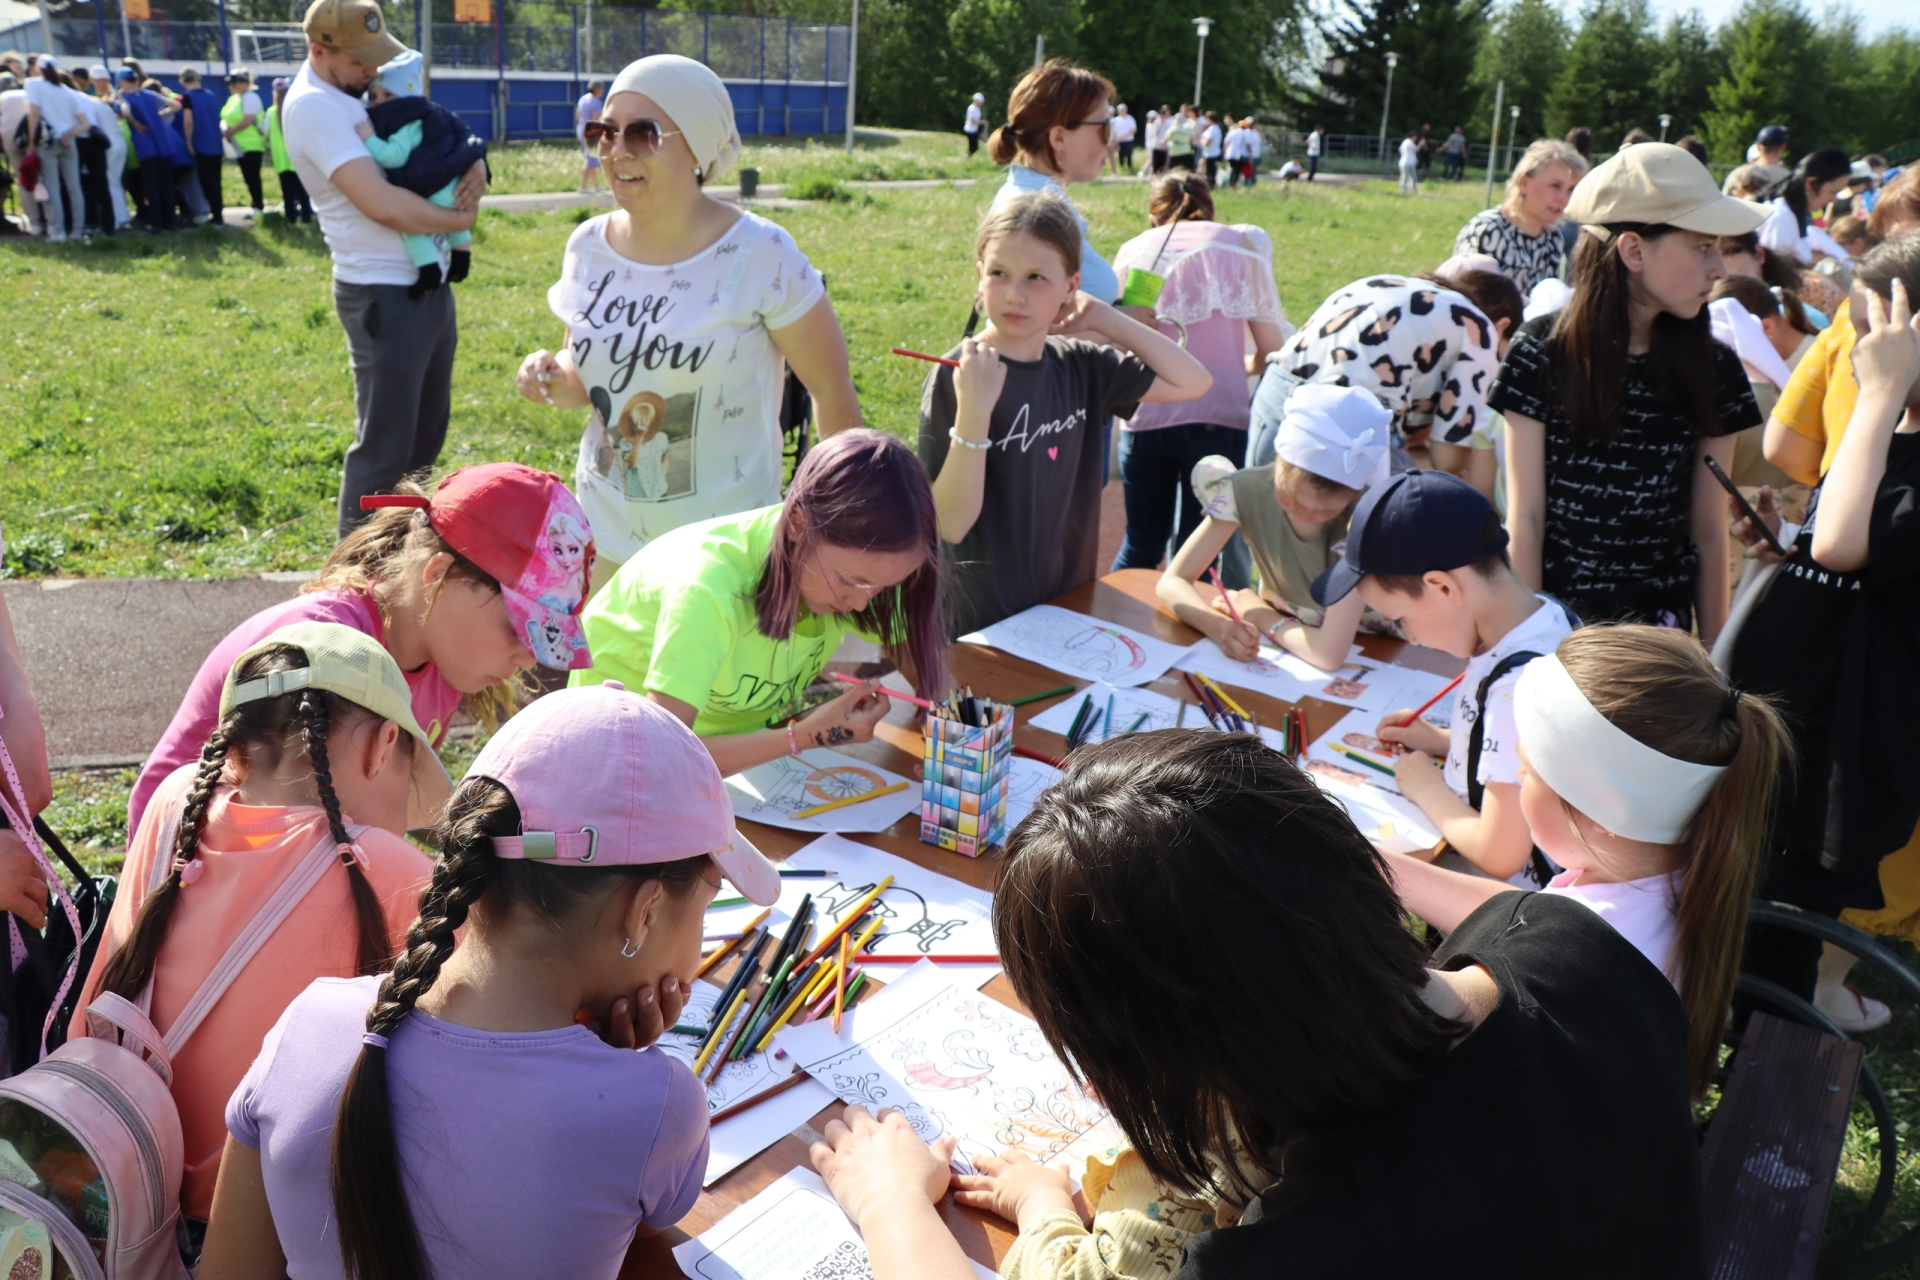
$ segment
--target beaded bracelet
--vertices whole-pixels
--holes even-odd
[[[956,428],[950,428],[948,434],[951,441],[955,444],[969,450],[980,451],[989,450],[992,446],[992,441],[978,442],[970,441],[959,435]]]
[[[802,754],[795,733],[795,725],[798,720],[790,720],[786,728],[789,745],[790,756],[798,757]]]

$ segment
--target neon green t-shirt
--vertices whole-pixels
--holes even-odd
[[[586,606],[581,619],[595,666],[573,672],[569,683],[575,686],[618,680],[635,692],[657,692],[700,709],[692,728],[702,736],[718,736],[761,730],[818,676],[845,635],[859,632],[850,615],[815,615],[803,606],[792,633],[785,641],[770,640],[759,629],[753,601],[783,508],[778,505],[683,526],[649,541]]]

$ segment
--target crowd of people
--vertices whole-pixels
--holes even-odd
[[[644,57],[578,104],[579,133],[616,206],[573,229],[547,297],[555,343],[525,356],[515,384],[530,403],[585,417],[572,483],[512,462],[472,464],[425,486],[445,433],[456,336],[449,290],[426,288],[405,238],[467,230],[479,174],[462,161],[434,201],[387,183],[364,140],[371,83],[404,99],[409,59],[367,0],[315,0],[309,60],[274,106],[332,254],[360,421],[340,499],[340,541],[305,592],[244,622],[206,657],[131,795],[127,868],[68,1033],[137,1005],[160,1034],[194,1020],[169,1080],[184,1139],[180,1248],[202,1275],[616,1274],[636,1231],[678,1222],[700,1193],[709,1124],[695,1077],[651,1045],[688,1002],[706,907],[725,880],[756,904],[775,901],[778,872],[736,829],[721,777],[812,748],[869,742],[891,703],[873,680],[809,696],[843,638],[870,640],[921,695],[946,696],[954,639],[1092,581],[1114,431],[1127,525],[1115,568],[1155,569],[1164,608],[1242,661],[1276,649],[1333,672],[1364,630],[1454,654],[1466,676],[1432,716],[1384,715],[1397,787],[1445,837],[1427,854],[1380,854],[1308,776],[1254,735],[1171,729],[1077,749],[1001,855],[992,924],[1006,975],[1054,1050],[1125,1132],[1080,1200],[1063,1172],[988,1156],[962,1177],[899,1116],[849,1107],[811,1157],[862,1234],[877,1280],[963,1280],[974,1273],[935,1206],[947,1194],[1015,1223],[1009,1278],[1357,1274],[1423,1264],[1456,1274],[1702,1275],[1700,1159],[1691,1108],[1710,1084],[1739,967],[1759,968],[1856,1033],[1888,1018],[1817,944],[1743,947],[1755,894],[1911,937],[1920,926],[1920,809],[1892,740],[1915,718],[1920,546],[1920,177],[1760,133],[1761,198],[1726,194],[1690,148],[1637,140],[1598,163],[1575,141],[1538,140],[1432,271],[1375,271],[1335,290],[1297,330],[1280,307],[1269,235],[1216,220],[1212,191],[1248,157],[1214,113],[1158,110],[1137,131],[1103,75],[1055,61],[1022,77],[997,128],[970,110],[968,132],[1007,173],[975,233],[975,320],[925,377],[915,445],[865,426],[841,329],[819,273],[787,229],[707,193],[741,146],[725,83],[688,58]],[[50,889],[25,819],[47,799],[45,748],[10,628],[0,626],[0,737],[19,768],[0,839],[0,906],[44,922]],[[1106,258],[1070,189],[1100,177],[1120,136],[1144,138],[1151,181],[1138,230]],[[812,393],[819,438],[784,486],[777,418],[786,368]],[[436,755],[463,703],[493,734],[457,787]],[[1431,1186],[1435,1168],[1520,1215],[1463,1215]],[[533,1169],[565,1183],[534,1215],[498,1213]],[[60,69],[43,58],[34,118],[62,128]],[[118,118],[173,135],[172,118],[134,91]],[[227,960],[269,909],[282,923],[238,968]],[[538,664],[569,686],[526,703],[523,675]],[[1408,910],[1445,937],[1434,951],[1403,923]],[[1752,517],[1718,485],[1717,466],[1752,497]],[[230,96],[236,134],[263,115]],[[432,860],[401,837],[431,825]]]

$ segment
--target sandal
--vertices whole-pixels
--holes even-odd
[[[1841,988],[1852,997],[1859,1010],[1857,1014],[1843,1016],[1824,1008],[1820,1009],[1837,1027],[1851,1035],[1875,1031],[1887,1025],[1892,1020],[1892,1011],[1886,1004],[1865,996],[1849,983]]]

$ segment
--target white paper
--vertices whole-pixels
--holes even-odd
[[[808,1081],[713,1126],[711,1131],[709,1159],[701,1184],[707,1187],[802,1124],[834,1100],[834,1094],[816,1081]],[[750,1052],[728,1065],[707,1093],[710,1115],[768,1090],[783,1081],[794,1070],[792,1062],[774,1059],[771,1048],[765,1053]],[[711,1018],[721,989],[704,981],[696,982],[680,1020],[682,1024],[706,1024]],[[668,1031],[658,1042],[660,1049],[692,1067],[701,1037]]]
[[[696,1239],[677,1244],[671,1252],[684,1273],[699,1280],[872,1280],[871,1262],[856,1227],[834,1200],[824,1181],[810,1169],[794,1168]],[[978,1280],[997,1280],[997,1273],[969,1259]]]
[[[1193,645],[1175,665],[1179,669],[1205,675],[1223,684],[1260,693],[1281,701],[1294,702],[1309,696],[1325,696],[1324,690],[1334,677],[1278,647],[1262,644],[1259,657],[1248,662],[1229,659],[1213,640],[1207,639]],[[1350,656],[1357,657],[1361,652],[1356,645]]]
[[[1399,790],[1392,772],[1382,773],[1334,749],[1334,743],[1359,753],[1363,758],[1391,769],[1400,749],[1377,738],[1375,732],[1383,716],[1369,711],[1353,711],[1344,716],[1334,727],[1311,744],[1308,751],[1308,769],[1312,772],[1390,792],[1397,796]]]
[[[1136,686],[1158,678],[1185,653],[1186,649],[1124,626],[1043,603],[959,639],[963,642],[990,646],[1077,679],[1099,680],[1123,687]]]
[[[802,831],[821,833],[840,831],[870,833],[883,831],[920,808],[920,787],[917,779],[908,779],[876,765],[828,749],[818,748],[804,751],[800,757],[784,756],[724,779],[736,818]],[[806,818],[794,817],[796,813],[844,796],[874,792],[898,782],[909,783],[901,790]]]
[[[1051,707],[1030,720],[1032,727],[1066,736],[1080,707],[1090,697],[1092,705],[1087,720],[1099,726],[1087,741],[1100,741],[1125,734],[1143,714],[1147,717],[1137,731],[1172,728],[1180,718],[1178,700],[1141,688],[1120,688],[1105,682],[1095,682],[1082,692]],[[1184,718],[1187,728],[1203,727],[1207,722],[1196,706],[1189,705]],[[1110,701],[1112,709],[1112,724],[1106,723]]]
[[[1009,834],[1027,817],[1041,793],[1062,779],[1064,773],[1052,766],[1026,757],[1014,756],[1011,760],[1006,817]]]
[[[844,1100],[872,1109],[897,1108],[925,1141],[948,1135],[959,1139],[954,1164],[969,1173],[977,1156],[1017,1149],[1038,1162],[1079,1174],[1086,1154],[1116,1145],[1122,1136],[1105,1110],[1079,1090],[1031,1020],[979,993],[931,963],[921,963],[851,1013],[838,1036],[824,1020],[782,1031],[775,1041],[790,1057]]]
[[[1357,784],[1324,772],[1310,762],[1308,771],[1322,791],[1340,802],[1362,834],[1383,851],[1405,853],[1424,852],[1439,844],[1440,836],[1432,821],[1413,802],[1398,794],[1371,785]]]

